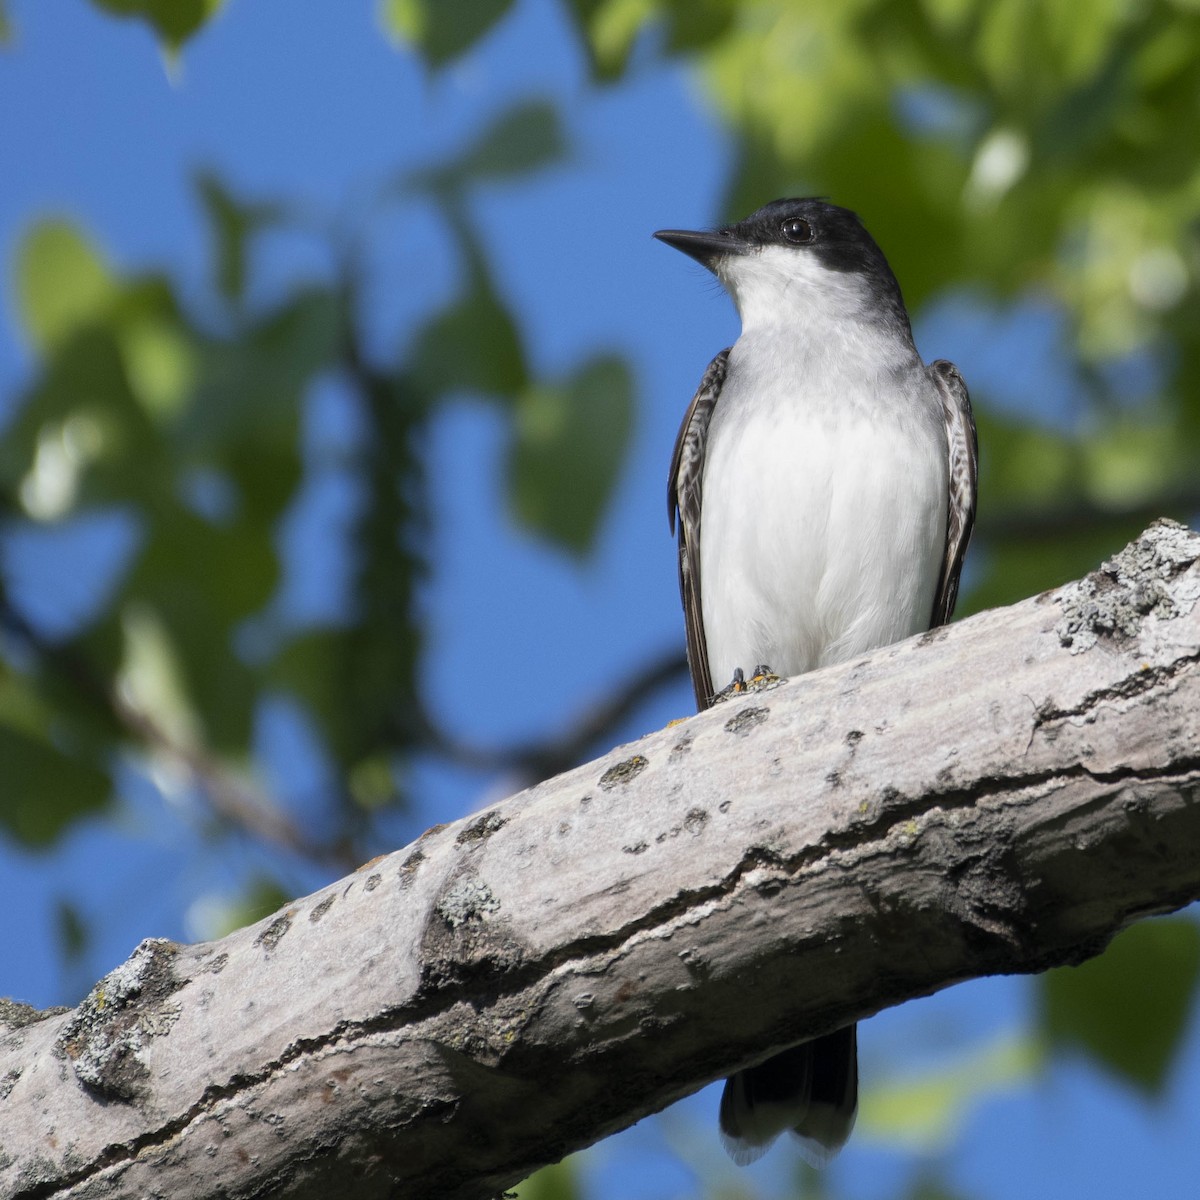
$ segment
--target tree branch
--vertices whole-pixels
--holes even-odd
[[[1171,910],[1200,895],[1200,536],[1161,521],[1098,572],[1076,584],[712,709],[447,827],[221,942],[189,947],[148,940],[74,1011],[29,1022],[0,1013],[0,1195],[20,1200],[86,1196],[487,1198],[529,1172],[785,1045],[969,977],[1081,961],[1137,916]]]

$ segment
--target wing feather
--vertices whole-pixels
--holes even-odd
[[[713,690],[704,629],[701,596],[701,565],[699,559],[703,475],[708,428],[726,376],[729,352],[726,348],[711,361],[688,408],[675,443],[668,484],[668,512],[671,530],[675,531],[678,517],[679,581],[685,617],[688,661],[698,708],[705,709],[712,703]]]
[[[949,471],[948,515],[945,552],[931,619],[932,627],[949,622],[956,602],[961,571],[975,518],[977,501],[978,453],[977,436],[967,387],[956,367],[946,360],[937,360],[928,368],[941,396],[946,427]]]

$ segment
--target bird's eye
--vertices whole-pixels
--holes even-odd
[[[782,222],[780,229],[785,239],[791,243],[800,244],[811,242],[813,238],[813,232],[811,224],[802,218],[790,218]]]

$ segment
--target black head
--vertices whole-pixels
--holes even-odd
[[[854,212],[819,198],[794,198],[772,201],[738,223],[712,231],[660,230],[653,236],[690,256],[724,278],[731,258],[753,255],[771,247],[814,258],[825,270],[860,277],[883,307],[904,312],[898,285],[882,251]]]

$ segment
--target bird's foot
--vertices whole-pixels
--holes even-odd
[[[725,688],[714,694],[712,701],[714,705],[728,700],[735,696],[743,694],[746,690],[744,671],[740,667],[735,669],[732,680]]]
[[[751,678],[746,684],[746,690],[756,692],[770,689],[783,682],[782,677],[777,674],[766,664],[756,666]]]
[[[769,666],[761,664],[755,667],[751,677],[747,679],[741,667],[735,669],[731,682],[713,697],[714,705],[740,695],[768,690],[782,683],[782,678],[773,672]]]

